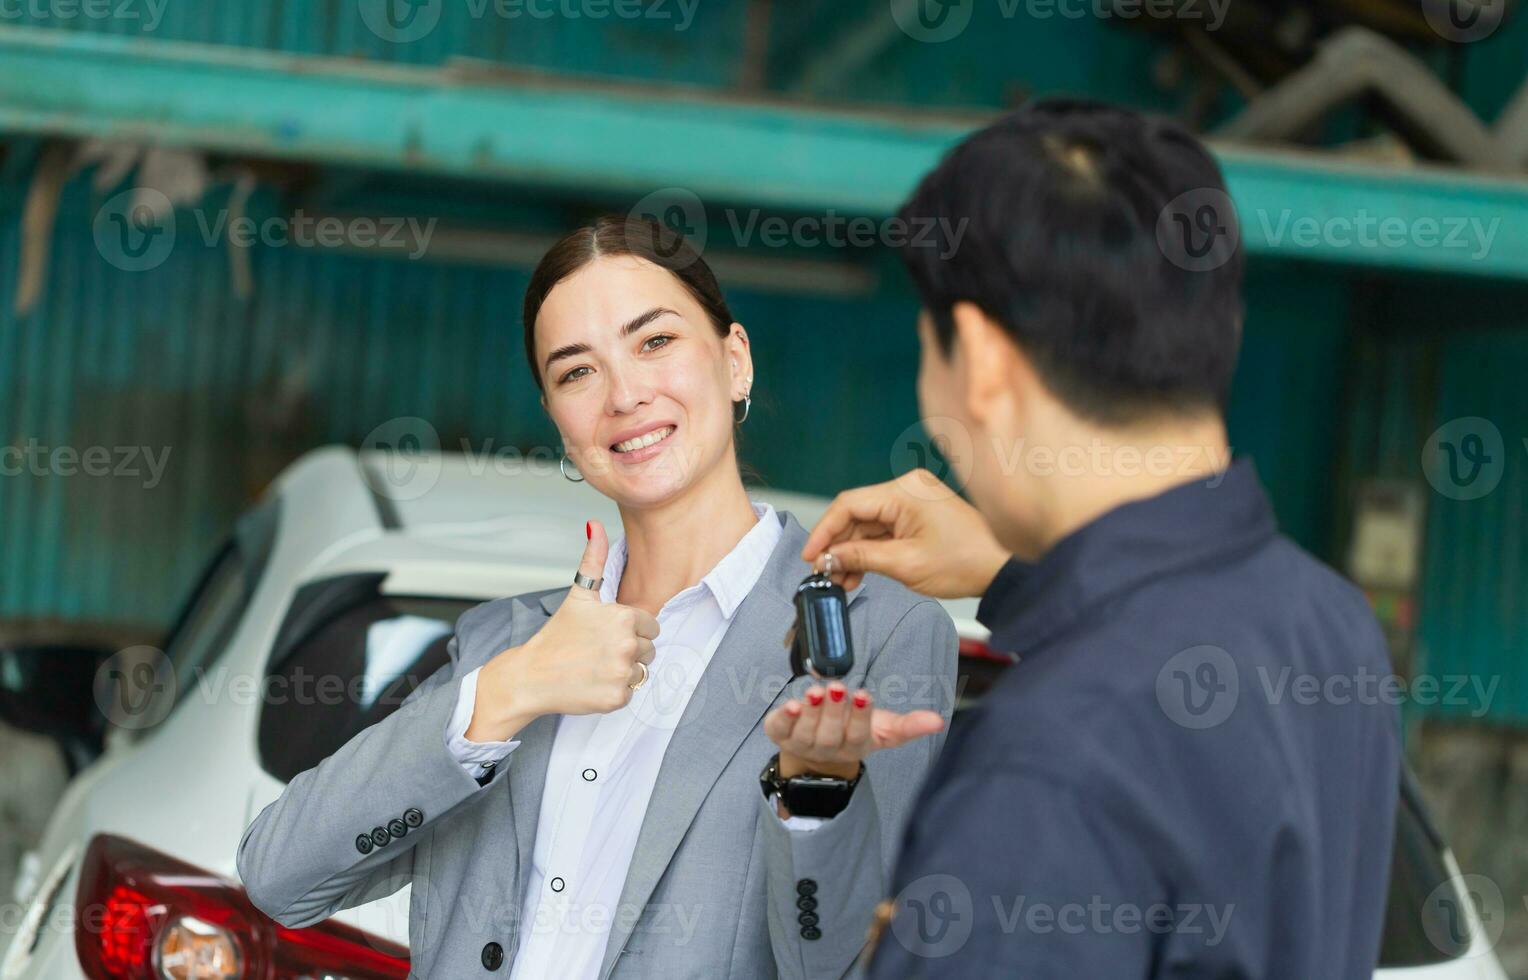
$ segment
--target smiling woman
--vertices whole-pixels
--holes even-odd
[[[472,976],[505,969],[509,980],[714,976],[743,980],[843,976],[861,948],[916,790],[937,753],[954,700],[957,636],[941,606],[873,574],[845,595],[847,629],[859,652],[848,675],[828,682],[792,677],[786,645],[796,587],[813,570],[800,556],[808,534],[793,515],[749,499],[737,466],[736,438],[754,379],[750,342],[702,258],[681,237],[650,221],[605,218],[554,244],[531,278],[525,301],[526,356],[567,452],[591,487],[617,504],[625,537],[609,542],[599,520],[586,523],[586,547],[572,587],[496,600],[463,613],[446,648],[448,661],[397,709],[291,780],[283,797],[259,816],[241,844],[240,871],[254,901],[289,926],[304,924],[409,881],[412,967],[419,976]],[[386,787],[389,822],[380,823],[364,800],[369,787]],[[312,840],[313,815],[323,813],[323,837]],[[872,704],[872,689],[900,710]]]

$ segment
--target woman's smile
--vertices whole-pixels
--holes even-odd
[[[662,444],[676,431],[677,426],[671,423],[660,423],[645,431],[612,444],[610,448],[614,457],[624,463],[632,464],[644,461],[655,456],[662,451]]]

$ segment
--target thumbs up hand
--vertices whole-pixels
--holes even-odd
[[[644,610],[601,601],[598,591],[574,585],[554,615],[524,644],[500,652],[481,670],[472,722],[466,734],[470,741],[501,741],[509,739],[535,717],[545,714],[587,714],[611,712],[625,706],[647,675],[644,665],[652,663],[659,626],[656,619]],[[591,580],[601,578],[608,553],[608,541],[602,524],[591,520],[579,571]]]

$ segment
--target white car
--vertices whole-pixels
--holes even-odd
[[[441,663],[456,616],[483,600],[566,584],[582,552],[581,523],[592,516],[619,528],[615,506],[587,487],[567,483],[554,469],[446,454],[411,458],[329,447],[307,454],[284,473],[213,560],[160,652],[143,646],[116,653],[93,672],[93,692],[78,692],[111,720],[101,755],[70,784],[39,847],[24,860],[17,898],[23,911],[0,963],[0,980],[205,980],[240,977],[372,980],[407,977],[407,888],[309,929],[287,930],[253,908],[237,882],[235,853],[245,827],[294,775],[316,764],[361,729],[381,719]],[[1458,869],[1411,794],[1403,793],[1391,906],[1381,978],[1505,980],[1471,903],[1459,897]],[[962,703],[980,694],[1007,662],[986,649],[971,600],[945,603],[962,637]],[[755,489],[753,494],[811,526],[827,503],[818,498]],[[11,674],[24,679],[44,668],[11,662]]]

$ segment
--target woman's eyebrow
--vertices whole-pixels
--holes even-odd
[[[678,316],[677,312],[665,307],[655,307],[640,314],[629,321],[620,328],[619,333],[623,338],[632,334],[665,315]],[[590,352],[592,348],[589,344],[580,342],[560,347],[550,352],[544,364],[544,371],[549,370],[552,364],[557,361]]]

